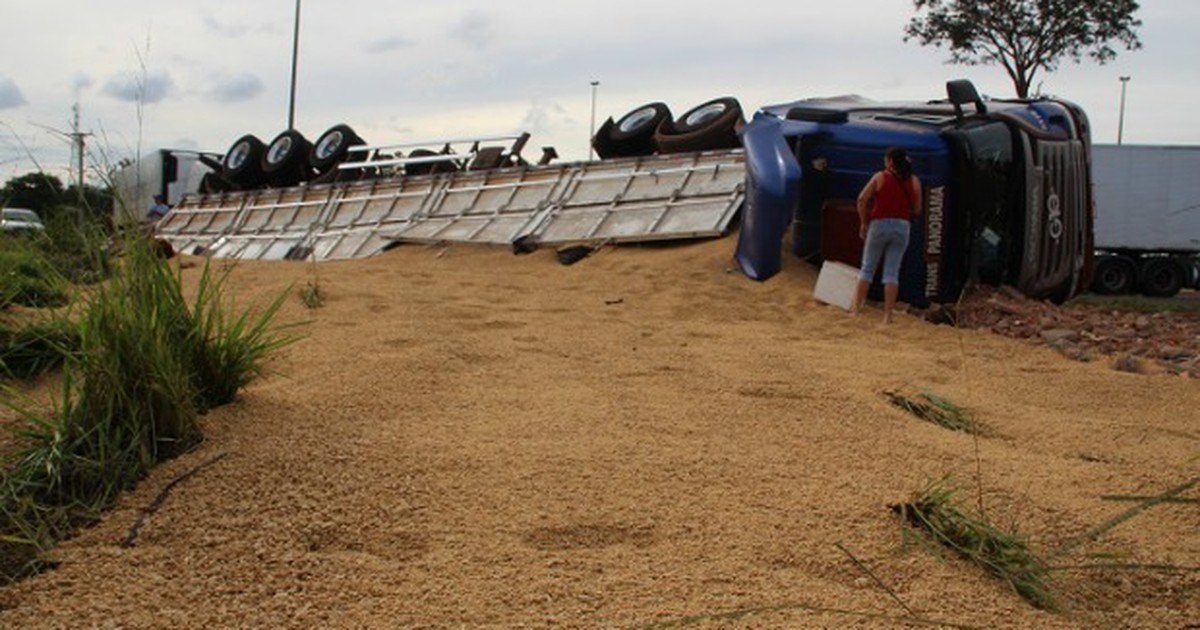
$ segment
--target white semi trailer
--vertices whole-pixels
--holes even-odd
[[[143,219],[155,196],[162,195],[170,207],[178,204],[185,195],[199,191],[205,176],[220,169],[221,154],[200,152],[191,150],[158,149],[142,155],[138,159],[125,162],[111,173],[111,183],[114,194],[113,221],[116,225]]]
[[[1095,292],[1105,294],[1141,293],[1156,297],[1171,297],[1184,288],[1200,288],[1200,146],[1093,145],[1093,175],[1096,212],[1095,229],[1096,266],[1092,288]]]

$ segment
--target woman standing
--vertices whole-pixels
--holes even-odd
[[[858,196],[857,209],[860,221],[860,238],[865,239],[862,264],[850,313],[857,315],[865,301],[880,258],[883,257],[884,310],[883,323],[891,323],[898,294],[899,273],[901,262],[910,238],[910,219],[921,214],[921,183],[912,173],[912,164],[906,152],[899,148],[890,148],[885,154],[885,169],[874,174]]]

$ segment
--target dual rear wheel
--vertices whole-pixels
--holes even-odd
[[[653,102],[637,107],[615,121],[610,116],[593,137],[592,144],[600,158],[631,157],[659,154],[736,148],[740,146],[739,132],[745,123],[740,103],[733,97],[723,97],[708,101],[688,110],[675,119],[668,106],[660,102]]]
[[[292,129],[281,132],[268,144],[251,133],[236,139],[222,159],[220,172],[204,186],[202,192],[217,192],[223,190],[248,190],[269,186],[281,187],[292,186],[309,181],[331,179],[340,164],[358,157],[351,149],[366,143],[348,125],[338,124],[325,131],[315,142],[311,142],[299,131]]]
[[[1107,295],[1116,295],[1133,293],[1139,291],[1148,297],[1170,297],[1176,295],[1183,288],[1196,286],[1198,272],[1194,261],[1170,256],[1159,256],[1137,259],[1132,256],[1116,254],[1102,255],[1097,262],[1092,289],[1095,293]]]

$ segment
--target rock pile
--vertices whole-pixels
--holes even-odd
[[[990,330],[995,333],[1053,347],[1066,356],[1079,361],[1110,359],[1116,368],[1131,371],[1148,371],[1147,364],[1186,378],[1200,378],[1200,312],[1161,312],[1149,313],[1114,310],[1100,306],[1081,304],[1058,305],[1029,299],[1010,288],[980,287],[969,292],[959,304],[934,306],[922,313],[926,319],[936,323]]]

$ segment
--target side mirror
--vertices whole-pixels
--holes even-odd
[[[987,109],[973,84],[968,80],[964,79],[948,81],[946,84],[947,95],[950,102],[955,108],[956,116],[961,119],[963,116],[962,105],[966,103],[973,103],[976,108],[976,113],[981,114],[986,114]]]

